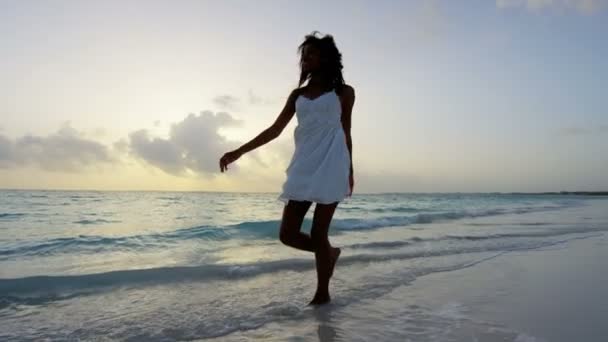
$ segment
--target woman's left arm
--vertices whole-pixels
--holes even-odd
[[[345,133],[346,141],[347,146],[349,151],[351,163],[350,164],[350,169],[351,177],[353,174],[353,169],[352,146],[351,128],[352,118],[352,109],[354,105],[355,99],[355,91],[353,87],[349,85],[345,84],[343,89],[341,105],[342,105],[342,113],[341,120],[343,128]]]

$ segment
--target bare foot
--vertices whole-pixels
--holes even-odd
[[[329,277],[331,278],[333,275],[334,268],[337,261],[341,253],[341,249],[336,247],[332,247],[331,256],[331,263],[332,261],[330,268]]]
[[[319,305],[323,304],[328,303],[332,300],[331,299],[328,293],[326,294],[322,294],[316,293],[313,299],[312,300],[308,305]]]

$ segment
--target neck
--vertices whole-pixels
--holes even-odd
[[[314,87],[318,87],[323,88],[327,86],[328,84],[327,80],[321,74],[313,72],[307,84]]]

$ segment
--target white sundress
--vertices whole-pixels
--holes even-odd
[[[346,136],[342,126],[341,119],[342,108],[339,96],[332,90],[312,99],[299,94],[295,103],[297,120],[298,124],[294,131],[295,148],[293,156],[286,170],[286,179],[282,186],[282,190],[277,199],[287,204],[289,200],[308,201],[325,204],[346,200],[351,197],[349,180],[351,159],[346,142]]]

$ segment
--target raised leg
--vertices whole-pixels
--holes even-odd
[[[313,202],[307,201],[299,201],[289,200],[285,207],[284,207],[282,219],[280,227],[280,241],[286,245],[298,249],[311,252],[314,252],[314,245],[311,238],[308,234],[301,232],[301,228],[305,215]]]

